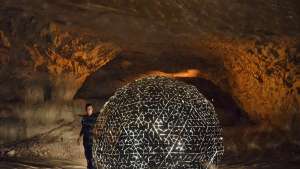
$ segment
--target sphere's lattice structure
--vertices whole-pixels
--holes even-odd
[[[209,165],[218,163],[222,156],[224,151],[222,135],[222,131],[213,106],[195,87],[176,80],[165,77],[156,76],[139,79],[120,88],[116,92],[106,103],[101,110],[101,114],[98,118],[96,127],[99,134],[95,139],[93,148],[94,158],[98,168],[109,169],[191,169],[208,168]]]

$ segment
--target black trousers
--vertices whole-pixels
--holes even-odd
[[[84,147],[84,151],[87,162],[87,169],[96,169],[93,159],[92,150],[92,145],[93,145],[91,140],[85,140],[84,138],[83,143]]]

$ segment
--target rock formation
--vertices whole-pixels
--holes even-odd
[[[0,101],[5,102],[10,101],[31,103],[39,103],[48,100],[70,100],[74,98],[89,99],[107,99],[118,87],[137,78],[147,75],[163,75],[189,81],[201,90],[207,91],[207,96],[214,100],[219,114],[223,114],[227,124],[237,124],[244,118],[254,123],[271,125],[280,130],[295,130],[299,129],[300,95],[300,37],[299,33],[300,23],[300,5],[298,0],[264,0],[244,1],[230,0],[226,1],[220,0],[177,1],[171,0],[132,0],[128,1],[120,0],[109,1],[105,0],[68,0],[64,1],[54,0],[47,0],[42,3],[37,0],[26,1],[11,0],[1,2],[0,13],[0,80]],[[219,93],[227,98],[222,100]]]
[[[52,22],[46,20],[38,19],[34,16],[26,16],[22,11],[12,11],[8,10],[1,11],[3,15],[1,19],[1,65],[1,72],[10,78],[18,79],[20,83],[24,83],[22,95],[21,99],[26,102],[35,103],[49,99],[56,100],[72,100],[77,91],[88,76],[114,58],[118,54],[120,50],[118,46],[112,43],[104,41],[87,33],[83,33],[72,31],[67,31]],[[8,71],[9,75],[6,74]]]

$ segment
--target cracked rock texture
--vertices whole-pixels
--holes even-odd
[[[221,119],[222,125],[233,125],[242,123],[245,119],[250,122],[270,125],[284,130],[295,131],[299,130],[300,114],[300,3],[296,0],[255,0],[251,1],[243,0],[135,0],[46,0],[42,2],[38,0],[11,0],[0,2],[0,99],[2,103],[41,104],[51,101],[71,101],[75,99],[88,99],[105,100],[114,93],[117,88],[137,78],[149,75],[161,75],[175,78],[193,84],[213,102]],[[9,111],[4,107],[1,116],[8,118]]]

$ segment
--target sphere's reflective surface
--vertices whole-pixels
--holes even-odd
[[[94,159],[99,168],[108,169],[192,169],[206,168],[209,165],[218,162],[223,154],[224,149],[220,126],[213,105],[193,86],[165,77],[149,77],[137,80],[119,89],[115,93],[104,106],[98,119],[97,126],[99,134],[95,140],[93,149]]]

